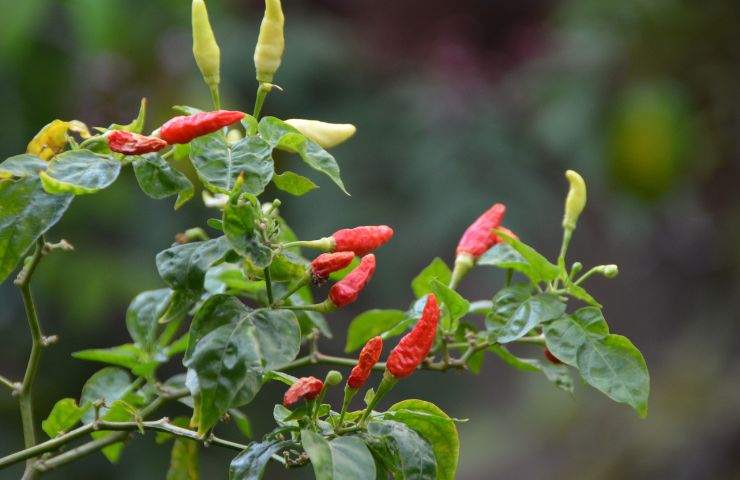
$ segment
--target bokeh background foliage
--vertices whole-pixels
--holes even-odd
[[[325,181],[303,202],[281,196],[289,222],[303,238],[318,237],[345,225],[386,223],[396,228],[396,238],[380,253],[378,272],[366,294],[351,308],[334,316],[335,332],[366,307],[404,308],[411,297],[407,282],[435,255],[450,260],[459,232],[494,200],[509,204],[508,225],[541,251],[557,253],[565,168],[579,169],[590,184],[589,203],[570,251],[586,263],[619,263],[621,274],[616,280],[591,282],[614,329],[632,338],[645,355],[653,382],[649,418],[640,422],[631,411],[578,384],[575,400],[537,376],[513,371],[491,356],[481,376],[423,373],[398,386],[398,395],[432,399],[452,416],[472,418],[461,426],[461,478],[734,478],[740,475],[740,378],[738,310],[740,306],[740,166],[739,129],[740,25],[735,1],[626,0],[494,1],[290,0],[285,3],[287,52],[277,81],[287,92],[270,96],[265,112],[284,118],[306,116],[358,125],[359,135],[335,151],[352,197],[347,198]],[[150,128],[172,115],[170,105],[185,103],[207,108],[210,101],[190,52],[189,0],[0,0],[0,153],[3,158],[22,152],[31,136],[53,118],[77,118],[95,126],[127,121],[135,115],[140,97],[150,98]],[[61,334],[62,342],[45,353],[39,381],[37,410],[43,418],[58,397],[78,395],[82,382],[100,366],[70,359],[72,351],[121,344],[126,337],[122,313],[137,291],[159,286],[153,258],[179,231],[202,222],[207,212],[195,201],[173,215],[168,202],[154,202],[140,193],[130,170],[104,194],[79,198],[50,237],[71,240],[77,252],[47,257],[34,282],[45,331]],[[224,100],[227,107],[249,110],[255,87],[251,57],[263,6],[257,0],[209,0],[209,9],[222,51]],[[152,471],[165,473],[170,453],[148,439],[131,442],[117,468],[98,455],[54,473],[49,478],[152,478]],[[14,378],[22,373],[29,343],[18,293],[8,281],[0,287],[0,366]],[[0,451],[20,448],[20,424],[14,400],[5,394],[0,397]],[[503,279],[485,269],[467,278],[462,288],[469,299],[486,297]],[[247,410],[258,435],[272,423],[264,414],[282,392],[273,385]],[[220,478],[231,453],[213,450],[201,455],[203,478]],[[287,478],[279,468],[271,467],[270,478]],[[339,334],[332,345],[339,352],[345,340]],[[17,478],[17,470],[6,470],[0,478]]]

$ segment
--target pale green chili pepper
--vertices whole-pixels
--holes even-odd
[[[208,14],[204,0],[193,0],[192,5],[192,23],[193,45],[193,53],[197,64],[207,85],[213,88],[219,84],[220,80],[220,50],[210,24]]]
[[[256,79],[261,83],[271,83],[278,68],[279,68],[284,50],[284,17],[280,0],[265,0],[265,11],[260,29],[257,43],[254,54],[254,60],[256,71]]]

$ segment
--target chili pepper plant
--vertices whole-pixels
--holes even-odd
[[[375,268],[392,268],[381,247],[395,235],[389,226],[342,228],[320,239],[301,239],[283,220],[280,200],[265,201],[261,196],[270,183],[288,195],[303,196],[316,187],[312,180],[289,170],[276,171],[274,155],[295,155],[346,193],[338,161],[326,150],[352,137],[355,126],[261,115],[267,95],[281,89],[273,82],[282,58],[284,16],[280,0],[268,0],[254,56],[258,85],[253,113],[222,109],[220,91],[220,52],[203,0],[192,0],[193,53],[214,102],[208,111],[182,106],[173,107],[179,115],[147,134],[145,100],[138,115],[132,122],[91,129],[79,121],[52,121],[31,140],[26,152],[0,163],[0,281],[7,281],[17,267],[15,281],[24,303],[32,345],[24,378],[0,377],[0,385],[19,402],[24,446],[0,458],[0,470],[25,461],[24,479],[33,479],[87,455],[102,454],[115,463],[122,457],[126,444],[154,430],[158,443],[171,443],[171,467],[160,475],[170,479],[196,479],[202,445],[234,451],[233,462],[224,468],[231,480],[261,479],[269,462],[283,468],[311,468],[318,479],[455,479],[459,448],[457,422],[428,399],[394,399],[393,388],[399,381],[412,382],[417,371],[465,370],[477,375],[484,357],[491,355],[518,370],[540,373],[556,387],[573,393],[573,374],[615,401],[629,405],[643,418],[647,412],[649,377],[643,356],[627,338],[610,332],[598,301],[586,291],[585,281],[595,276],[614,277],[616,265],[599,265],[584,271],[580,262],[567,263],[568,246],[586,202],[586,183],[575,171],[565,173],[571,185],[565,203],[562,249],[552,262],[503,225],[507,208],[498,202],[480,215],[465,231],[450,263],[435,257],[411,282],[414,299],[396,309],[374,309],[357,316],[346,331],[330,315],[370,291]],[[163,284],[159,289],[141,292],[133,299],[123,319],[132,341],[115,347],[105,343],[72,355],[76,360],[105,364],[82,386],[79,398],[61,398],[50,411],[37,411],[33,395],[43,352],[58,340],[45,332],[34,303],[31,284],[45,257],[72,251],[69,241],[54,239],[52,228],[80,195],[103,194],[125,168],[132,168],[143,193],[158,200],[176,196],[175,209],[194,198],[195,185],[170,162],[177,159],[191,162],[213,217],[179,235],[153,259]],[[284,384],[285,396],[273,409],[275,429],[253,438],[248,419],[249,405],[268,381]],[[502,286],[484,299],[468,299],[457,289],[472,268],[502,270]],[[346,357],[322,353],[319,340],[334,335],[346,337]],[[319,364],[335,366],[324,378],[292,376],[294,369]],[[325,401],[327,390],[344,388],[344,402],[336,406]],[[169,361],[182,366],[181,373],[165,379],[157,372]],[[176,402],[186,406],[191,414],[171,418],[166,415]],[[224,437],[224,422],[235,422],[241,434]]]

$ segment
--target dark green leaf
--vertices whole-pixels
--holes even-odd
[[[100,370],[94,374],[87,380],[82,389],[80,399],[80,405],[91,404],[101,399],[107,406],[103,406],[100,410],[100,414],[103,415],[108,411],[108,407],[121,398],[127,393],[131,385],[130,376],[126,371],[115,367],[107,367]],[[88,423],[94,420],[94,411],[88,411],[82,416],[84,423]]]
[[[256,267],[263,268],[269,265],[272,259],[272,251],[263,241],[260,232],[254,228],[254,224],[257,214],[251,204],[247,203],[235,205],[230,202],[224,207],[223,220],[223,228],[225,235],[229,242],[236,252],[243,256],[247,257]]]
[[[540,362],[535,359],[521,358],[514,355],[507,349],[503,346],[494,344],[489,347],[489,350],[497,355],[507,364],[519,370],[526,371],[540,371]]]
[[[171,455],[170,465],[166,476],[166,480],[199,480],[199,466],[198,457],[199,443],[193,440],[182,438],[176,438],[173,444]]]
[[[588,304],[595,307],[602,308],[601,304],[597,301],[582,287],[573,283],[573,282],[568,279],[566,282],[565,286],[567,293],[573,297],[583,301]]]
[[[88,150],[75,150],[65,152],[53,157],[46,170],[40,173],[41,181],[45,190],[52,194],[66,194],[71,193],[77,195],[96,193],[112,184],[119,175],[121,166],[120,162],[114,159],[98,155]]]
[[[395,421],[388,420],[384,421],[374,421],[369,424],[365,439],[375,458],[398,480],[437,480],[437,467],[434,453],[430,445],[415,431],[403,423]]]
[[[155,153],[151,153],[146,155],[135,157],[133,163],[134,171],[138,182],[143,192],[154,199],[162,199],[177,194],[178,196],[175,206],[176,209],[192,198],[194,193],[194,188],[192,184],[184,174],[170,166],[168,162],[159,155]]]
[[[50,195],[44,191],[38,178],[34,177],[29,177],[16,180],[0,180],[0,282],[4,281],[37,239],[59,221],[74,197],[70,195]]]
[[[386,310],[374,309],[363,313],[353,319],[348,329],[345,350],[348,353],[356,350],[360,348],[370,339],[376,336],[393,330],[406,320],[406,316],[405,312],[398,310]]]
[[[650,384],[649,375],[645,361],[638,349],[625,337],[618,335],[611,334],[603,338],[586,342],[579,348],[577,356],[577,366],[584,380],[617,402],[625,403],[633,407],[642,419],[647,415]]]
[[[434,404],[421,400],[405,400],[391,406],[387,412],[392,412],[391,419],[404,423],[424,438],[431,446],[435,456],[437,465],[437,480],[455,480],[459,454],[459,436],[454,421],[444,412]]]
[[[291,442],[274,440],[268,440],[261,442],[253,442],[242,452],[232,460],[229,470],[229,480],[258,480],[262,478],[264,473],[265,468],[272,455],[291,444]]]
[[[216,295],[207,300],[196,314],[191,327],[189,345],[183,363],[196,374],[201,404],[200,432],[207,431],[227,410],[250,402],[261,388],[263,371],[294,359],[300,347],[300,331],[293,312],[285,310],[250,310],[234,297],[223,295]]]
[[[600,309],[593,307],[584,307],[569,315],[565,315],[544,326],[543,330],[548,350],[561,361],[572,366],[577,366],[577,352],[585,342],[600,339],[609,334],[608,326]]]
[[[376,480],[375,462],[367,447],[360,438],[351,436],[344,436],[328,441],[318,434],[309,430],[301,430],[301,439],[304,450],[308,453],[317,480]]]
[[[274,175],[272,180],[277,188],[292,195],[301,196],[319,187],[312,181],[305,177],[290,171],[287,171],[283,173]]]
[[[223,193],[229,193],[233,188],[236,180],[243,172],[245,176],[244,191],[256,195],[260,194],[271,180],[274,173],[274,166],[271,154],[272,148],[268,143],[256,136],[248,136],[233,144],[229,144],[221,131],[212,134],[199,137],[190,143],[190,158],[201,180],[212,190]]]
[[[93,405],[89,404],[82,406],[78,406],[75,400],[71,398],[65,398],[56,402],[49,415],[42,423],[42,428],[49,437],[53,438],[60,434],[69,430],[73,427],[81,420],[83,416]]]
[[[444,261],[438,257],[437,257],[412,280],[411,286],[415,296],[419,298],[433,291],[430,284],[433,279],[436,279],[445,285],[448,285],[451,279],[451,271]]]
[[[198,291],[202,289],[205,273],[212,264],[223,257],[231,247],[225,236],[205,241],[177,245],[161,252],[156,257],[157,270],[162,278],[171,288]]]
[[[555,295],[545,293],[531,297],[520,304],[505,324],[498,339],[499,343],[507,343],[519,339],[525,335],[535,327],[542,323],[558,318],[565,312],[566,305]]]
[[[173,291],[167,288],[142,292],[136,296],[129,306],[126,313],[126,323],[127,329],[132,339],[143,349],[150,352],[152,351],[156,340],[159,318],[163,315]]]
[[[306,138],[295,129],[277,118],[268,116],[262,118],[259,123],[259,132],[262,138],[274,148],[278,148],[299,154],[303,161],[312,168],[327,175],[343,192],[347,193],[340,176],[340,169],[334,157],[314,142]]]

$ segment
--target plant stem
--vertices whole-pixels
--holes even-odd
[[[274,302],[273,295],[271,277],[269,267],[264,268],[264,275],[266,288],[267,300],[267,307],[272,308]]]
[[[369,416],[376,405],[393,387],[398,381],[396,378],[386,371],[380,384],[376,392],[359,421],[357,425],[364,426]]]
[[[14,391],[17,389],[18,385],[7,378],[1,375],[0,376],[0,383],[8,388],[12,391]]]
[[[33,386],[38,369],[42,349],[51,342],[44,338],[40,326],[36,309],[30,289],[30,280],[45,252],[45,241],[42,235],[37,241],[34,253],[25,259],[23,268],[14,282],[20,288],[26,313],[32,343],[25,373],[21,384],[17,391],[23,431],[24,445],[27,449],[36,445],[36,437],[33,406]],[[33,460],[29,458],[23,478],[32,479],[36,477],[33,467]]]
[[[310,274],[306,274],[305,276],[298,280],[295,284],[291,286],[285,294],[281,296],[281,298],[277,300],[277,304],[280,305],[287,300],[291,296],[309,283],[311,277]]]
[[[345,385],[343,401],[340,414],[335,431],[341,429],[346,413],[351,402],[354,397],[357,393],[359,389],[349,387],[349,385]]]
[[[565,272],[565,259],[569,244],[572,236],[573,230],[567,228],[564,229],[562,241],[560,251],[557,262],[559,267]]]
[[[0,469],[19,462],[56,449],[86,434],[96,430],[107,430],[100,425],[115,423],[129,423],[137,425],[133,430],[138,428],[138,422],[109,422],[98,421],[83,426],[47,441],[7,456],[0,459]],[[34,471],[47,471],[103,448],[108,445],[124,440],[127,435],[126,430],[121,432],[92,441],[52,458],[35,462],[33,466]],[[178,399],[188,395],[188,390],[184,389],[161,395],[141,410],[140,414],[143,418],[157,409],[165,402]]]

